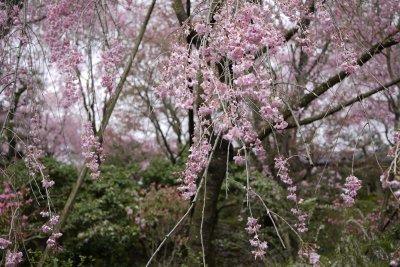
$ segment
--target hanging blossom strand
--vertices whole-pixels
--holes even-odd
[[[297,188],[293,183],[293,181],[288,172],[289,171],[288,166],[288,160],[281,157],[277,157],[279,158],[275,158],[275,168],[277,171],[277,175],[283,183],[288,186],[287,190],[289,191],[289,196],[288,194],[287,199],[295,203],[296,207],[291,209],[292,214],[297,217],[298,221],[295,226],[300,233],[303,233],[308,231],[306,224],[306,220],[308,215],[298,207],[301,201],[302,200],[298,200],[296,192]]]
[[[356,197],[357,193],[357,191],[361,189],[361,181],[356,177],[352,175],[348,177],[347,176],[344,191],[345,192],[341,195],[345,203],[346,207],[351,207],[353,206],[355,202],[354,198]]]
[[[196,182],[197,178],[201,172],[207,165],[209,155],[212,148],[207,139],[208,135],[208,131],[201,133],[200,128],[196,126],[195,131],[195,135],[193,139],[194,144],[191,146],[190,151],[188,162],[186,163],[186,167],[182,174],[181,182],[182,180],[183,184],[177,189],[182,192],[182,197],[187,200],[189,200],[196,194],[197,188]],[[207,123],[205,120],[203,124]]]
[[[49,217],[49,221],[43,225],[42,226],[41,228],[43,233],[48,234],[50,234],[49,238],[47,239],[46,243],[48,247],[53,249],[57,248],[57,244],[56,239],[60,238],[63,234],[59,232],[54,232],[54,228],[57,224],[59,220],[59,216],[57,215],[53,215],[50,217],[50,212],[45,212],[43,211],[39,213],[43,218]]]
[[[23,256],[22,252],[15,252],[7,251],[6,256],[6,260],[5,267],[13,267],[17,266],[18,263],[22,262],[22,258]]]
[[[253,235],[253,238],[249,240],[250,244],[253,248],[252,254],[254,255],[255,259],[263,259],[265,254],[268,247],[268,243],[265,241],[261,241],[259,238],[258,233],[259,229],[260,231],[261,225],[257,223],[258,220],[252,217],[248,217],[247,226],[248,227],[244,229],[249,233],[247,234]]]
[[[93,14],[90,8],[86,8],[85,17],[80,12],[83,8],[85,1],[80,2],[75,0],[62,0],[47,7],[47,28],[45,32],[45,39],[51,51],[50,62],[56,66],[60,73],[62,80],[63,104],[64,108],[69,108],[78,98],[78,80],[75,71],[78,66],[82,61],[82,56],[79,50],[69,39],[69,32],[75,30],[79,22],[83,18],[89,20]]]
[[[169,59],[162,71],[162,80],[156,89],[157,95],[163,98],[171,98],[177,108],[198,110],[197,133],[205,133],[210,123],[206,121],[211,117],[213,122],[212,127],[214,134],[221,134],[225,140],[232,142],[247,142],[261,161],[265,159],[261,141],[257,139],[257,132],[252,123],[251,111],[253,107],[249,107],[248,102],[260,103],[260,107],[258,111],[264,120],[270,123],[277,131],[287,128],[287,123],[280,112],[282,104],[272,87],[272,78],[265,66],[262,59],[257,59],[256,54],[262,49],[268,46],[270,55],[277,53],[277,49],[283,42],[283,37],[270,21],[273,12],[265,6],[244,2],[239,4],[235,1],[225,1],[224,6],[214,15],[215,25],[211,25],[206,21],[200,21],[194,25],[194,29],[200,37],[208,40],[200,45],[199,49],[190,49],[186,42],[186,38],[182,38],[182,43],[178,43],[173,46]],[[207,140],[202,137],[190,147],[190,155],[186,170],[181,180],[183,184],[180,189],[187,200],[195,193],[195,182],[199,173],[203,170],[206,157],[211,147]],[[232,63],[232,74],[225,74],[226,80],[221,79],[222,71],[218,68],[224,60]],[[234,158],[236,163],[243,164],[244,158],[239,155]],[[194,92],[201,92],[195,103],[194,98]]]
[[[84,124],[84,132],[82,136],[82,154],[86,161],[86,167],[89,168],[91,177],[94,179],[98,179],[100,176],[99,163],[105,160],[104,159],[103,150],[100,143],[98,139],[94,134],[93,128],[89,122]]]
[[[115,86],[114,81],[117,73],[118,65],[123,62],[124,56],[124,48],[121,43],[116,40],[111,40],[110,45],[112,46],[101,54],[104,71],[104,76],[103,74],[101,84],[108,92],[112,92]]]

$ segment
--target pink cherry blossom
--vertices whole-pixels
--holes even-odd
[[[5,266],[8,267],[13,267],[17,266],[18,263],[22,262],[22,258],[23,256],[22,252],[11,252],[9,249],[6,254],[6,261]]]
[[[0,238],[0,249],[5,249],[10,245],[13,243],[8,240],[3,238]]]

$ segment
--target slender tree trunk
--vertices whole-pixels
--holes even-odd
[[[21,95],[25,92],[27,87],[24,85],[23,87],[16,92],[15,92],[11,108],[9,112],[10,112],[8,119],[8,123],[6,123],[6,133],[8,145],[8,149],[7,158],[10,160],[14,160],[17,156],[16,146],[17,144],[17,136],[15,136],[14,129],[14,119],[18,106]]]
[[[215,151],[209,167],[207,175],[202,188],[199,193],[193,212],[189,233],[189,239],[190,253],[195,256],[197,260],[192,257],[189,257],[190,266],[195,266],[198,262],[198,256],[200,256],[200,262],[202,261],[203,249],[207,266],[211,267],[216,266],[215,260],[214,247],[212,243],[217,220],[217,206],[219,194],[221,190],[222,184],[226,174],[228,151],[229,143],[224,139],[217,147]],[[202,238],[203,240],[203,247],[202,244]],[[233,153],[229,153],[231,156]]]
[[[156,2],[156,0],[152,0],[140,29],[139,34],[132,49],[129,54],[127,63],[125,65],[123,72],[117,85],[115,89],[115,93],[113,97],[105,104],[104,115],[101,122],[100,128],[97,134],[100,143],[103,144],[103,140],[105,131],[111,117],[114,111],[115,107],[126,81],[131,69],[134,60],[136,56],[138,51],[144,35]],[[71,210],[75,202],[77,195],[85,177],[89,170],[84,165],[71,191],[65,204],[58,223],[54,228],[54,232],[58,232],[62,229],[68,218]],[[40,267],[45,266],[48,255],[50,250],[48,246],[45,249],[37,266]]]

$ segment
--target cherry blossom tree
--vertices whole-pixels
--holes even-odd
[[[47,210],[42,216],[50,220],[42,226],[43,233],[48,234],[47,247],[40,264],[43,264],[49,250],[57,246],[56,241],[62,235],[60,231],[74,202],[78,191],[87,173],[94,179],[100,178],[99,165],[103,159],[102,146],[105,131],[138,51],[154,6],[155,0],[150,5],[128,1],[101,3],[96,1],[85,3],[78,1],[37,2],[17,1],[1,1],[1,10],[2,74],[1,79],[5,114],[1,134],[5,133],[6,139],[5,147],[9,158],[13,158],[20,154],[25,160],[31,181],[36,181],[38,176],[42,178],[42,186],[45,192],[41,197],[47,200]],[[54,184],[46,174],[45,167],[40,161],[49,136],[44,131],[50,129],[42,125],[48,117],[56,126],[52,133],[59,131],[65,133],[62,121],[77,116],[86,123],[79,124],[82,129],[82,152],[84,163],[81,172],[61,214],[57,216],[51,206],[49,191]],[[18,244],[13,242],[13,251],[7,251],[6,266],[12,266],[21,261],[22,253],[17,252]],[[130,12],[137,12],[133,18],[137,19],[130,31],[121,31],[129,22]],[[21,110],[22,97],[26,97],[24,111]],[[133,33],[135,37],[133,45],[128,42]],[[19,213],[17,208],[13,213],[12,222]],[[13,224],[11,225],[8,240],[13,234]],[[52,87],[53,91],[47,90],[44,86]],[[146,15],[142,16],[142,10],[146,10]],[[18,146],[22,147],[20,152],[16,150]],[[35,76],[41,79],[36,83]]]
[[[162,97],[175,99],[178,108],[193,110],[196,116],[192,144],[186,169],[182,174],[183,184],[180,188],[185,198],[192,200],[192,221],[190,231],[191,249],[203,256],[203,264],[213,265],[212,242],[218,196],[223,182],[227,177],[227,161],[234,159],[236,164],[245,164],[247,169],[253,155],[259,161],[266,176],[275,175],[287,186],[289,200],[294,202],[293,215],[298,218],[294,231],[305,234],[307,215],[301,209],[301,200],[293,181],[288,175],[287,164],[289,160],[302,163],[303,168],[313,167],[317,161],[313,147],[319,146],[323,149],[330,149],[314,139],[325,132],[327,125],[346,119],[341,126],[360,135],[360,125],[367,122],[370,128],[382,128],[380,115],[389,116],[387,107],[382,107],[379,113],[367,107],[389,99],[389,109],[394,113],[396,102],[392,94],[397,94],[400,77],[393,75],[393,55],[398,55],[399,27],[397,1],[348,1],[344,3],[325,1],[216,1],[199,3],[196,14],[190,15],[188,6],[179,1],[173,1],[173,7],[183,28],[172,48],[170,59],[162,71],[163,78],[156,91]],[[357,191],[361,186],[361,181],[350,173],[346,181],[343,199],[347,205],[352,205]],[[254,234],[258,228],[251,211],[251,196],[250,176],[246,185],[246,202],[249,214],[249,233]],[[310,258],[310,262],[317,266],[318,261],[314,250],[306,250],[302,255]],[[254,251],[256,258],[262,257],[267,246],[263,245]],[[397,124],[397,116],[392,116],[392,127]],[[336,143],[341,138],[340,134],[333,137]],[[314,124],[320,125],[313,131],[309,131]],[[275,168],[269,164],[275,157]],[[253,246],[258,247],[259,242],[251,241]],[[347,147],[341,150],[351,150],[357,148]]]
[[[400,116],[400,12],[398,0],[351,0],[347,1],[305,0],[246,1],[230,0],[197,1],[193,0],[145,1],[116,0],[86,1],[71,0],[41,1],[2,0],[0,4],[0,121],[1,155],[6,163],[0,167],[4,181],[2,199],[11,203],[8,210],[10,217],[9,229],[0,235],[0,249],[5,250],[5,266],[14,266],[23,260],[18,224],[26,223],[20,208],[27,200],[22,198],[22,187],[5,169],[22,158],[28,171],[27,183],[39,193],[42,222],[41,231],[46,237],[46,247],[39,265],[43,267],[49,255],[56,252],[62,231],[79,191],[85,179],[101,180],[101,167],[111,142],[155,143],[165,157],[174,165],[188,153],[184,170],[175,178],[179,183],[178,191],[190,204],[184,215],[164,238],[149,260],[148,266],[177,227],[190,219],[188,248],[206,266],[216,266],[213,240],[218,219],[218,205],[222,188],[237,186],[243,191],[246,228],[238,230],[247,232],[249,249],[256,260],[262,260],[268,253],[270,237],[262,235],[261,215],[268,217],[283,248],[290,245],[281,235],[278,225],[286,225],[297,239],[299,256],[313,266],[320,266],[319,245],[307,240],[309,215],[304,208],[304,183],[316,177],[314,198],[322,197],[321,181],[333,172],[338,178],[340,166],[351,166],[340,185],[335,205],[348,210],[357,202],[357,193],[368,184],[358,173],[355,166],[367,158],[375,157],[376,169],[381,175],[378,185],[383,191],[382,215],[380,228],[384,230],[393,218],[388,207],[399,202],[398,159]],[[49,177],[41,160],[47,154],[80,166],[79,174],[62,210],[55,211],[50,199],[52,187],[57,186]],[[285,191],[290,205],[290,219],[284,218],[269,207],[264,196],[254,189],[253,168],[263,174],[263,179],[274,179]],[[234,164],[246,172],[245,182],[230,181],[229,168]],[[265,208],[262,215],[254,211],[257,204]],[[189,258],[188,265],[195,265],[197,260]]]

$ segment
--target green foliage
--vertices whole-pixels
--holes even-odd
[[[93,257],[79,256],[78,255],[78,260],[79,261],[75,262],[71,259],[63,260],[59,258],[56,256],[52,257],[49,257],[46,262],[44,266],[59,267],[75,267],[94,266],[95,259]],[[37,250],[27,249],[27,253],[29,257],[29,263],[32,265],[30,266],[35,265],[39,263],[42,256],[42,252]]]
[[[153,183],[167,185],[177,185],[177,177],[179,176],[179,172],[183,169],[183,163],[179,162],[174,165],[170,161],[165,159],[155,158],[150,161],[148,166],[141,172],[141,175],[144,187],[146,188]]]
[[[251,214],[246,204],[243,200],[246,199],[246,191],[243,189],[247,182],[247,177],[249,177],[250,186],[263,200],[265,204],[271,211],[275,212],[290,222],[294,221],[290,212],[290,207],[284,193],[283,189],[277,182],[270,178],[267,178],[254,169],[250,170],[248,176],[244,167],[239,167],[235,165],[230,165],[228,179],[225,180],[219,202],[219,219],[215,235],[216,238],[214,242],[217,252],[217,256],[218,266],[228,266],[232,265],[251,266],[280,266],[286,260],[290,260],[297,244],[295,236],[283,221],[273,215],[274,222],[278,225],[280,234],[294,246],[293,250],[289,249],[283,249],[270,218],[266,213],[265,207],[260,201],[257,196],[250,194],[251,204],[251,211],[254,217],[258,219],[262,227],[259,233],[261,239],[268,241],[269,245],[266,257],[264,261],[255,261],[254,257],[251,253],[251,247],[249,241],[251,237],[245,230],[247,218]]]
[[[141,190],[138,205],[138,209],[135,215],[135,222],[140,228],[140,235],[148,259],[152,254],[156,248],[169,232],[182,217],[185,212],[188,208],[188,202],[182,199],[177,191],[176,187],[166,186],[157,186],[154,184],[146,190]],[[173,236],[169,237],[165,244],[161,249],[159,254],[155,259],[162,267],[170,262],[179,262],[178,254],[182,255],[182,252],[186,249],[187,237],[187,227],[184,225],[176,229]]]
[[[167,187],[153,183],[172,184],[175,178],[172,174],[181,167],[172,165],[168,160],[155,159],[142,171],[134,164],[122,166],[102,164],[101,179],[94,181],[89,176],[86,177],[70,215],[63,230],[63,236],[60,240],[62,247],[60,251],[50,258],[46,264],[50,266],[142,266],[156,246],[173,226],[182,214],[187,205],[187,201],[179,200],[179,195],[175,187]],[[77,171],[69,165],[62,164],[52,159],[46,159],[46,173],[57,183],[51,191],[52,202],[56,211],[61,210],[77,177]],[[47,237],[38,231],[43,223],[43,218],[37,214],[42,210],[36,210],[30,223],[34,223],[36,229],[29,230],[37,233],[40,243],[30,242],[26,245],[30,250],[30,256],[33,262],[40,259],[40,255]],[[178,247],[184,246],[186,240],[180,235],[168,242],[166,248],[168,252],[181,253]],[[146,222],[144,227],[134,220],[139,214]],[[140,183],[140,179],[147,182]],[[127,214],[130,210],[134,214]],[[152,186],[147,185],[152,182]]]
[[[103,164],[101,180],[94,181],[88,176],[79,192],[78,197],[63,232],[64,236],[60,240],[62,247],[59,252],[48,259],[47,266],[143,266],[157,246],[180,218],[188,206],[188,202],[180,199],[175,184],[177,173],[183,168],[183,162],[173,165],[167,160],[155,158],[143,169],[133,164],[121,165]],[[297,253],[300,245],[299,240],[287,224],[294,224],[296,219],[290,212],[293,203],[286,200],[286,191],[276,180],[262,176],[257,170],[251,169],[248,176],[243,167],[231,165],[229,169],[229,175],[222,188],[218,208],[218,222],[214,235],[214,244],[218,266],[309,266],[306,261],[299,260]],[[299,207],[310,215],[308,223],[309,231],[304,238],[306,242],[318,244],[318,251],[324,266],[387,266],[391,254],[399,246],[400,234],[399,224],[393,221],[383,233],[377,229],[380,210],[376,209],[381,196],[361,190],[354,208],[346,209],[332,204],[334,199],[340,195],[340,190],[329,192],[329,197],[316,196],[313,186],[299,194],[305,199]],[[28,205],[20,211],[29,216],[29,223],[23,230],[29,240],[25,243],[31,264],[35,265],[40,258],[47,237],[39,230],[44,221],[38,213],[45,208],[46,199],[40,198],[40,179],[37,186],[32,182],[34,195],[27,196],[40,203],[40,209],[36,205]],[[268,241],[269,247],[264,261],[255,261],[248,241],[250,237],[244,229],[249,210],[245,202],[246,194],[244,188],[248,177],[252,190],[258,193],[268,208],[279,216],[272,216],[287,248],[283,249],[270,217],[266,213],[265,207],[257,196],[250,195],[252,213],[262,225],[260,232],[260,238]],[[168,240],[154,261],[155,266],[184,266],[187,261],[201,265],[201,257],[192,254],[188,245],[188,219]],[[60,212],[77,176],[77,170],[68,164],[63,164],[51,158],[45,158],[46,172],[57,184],[51,189],[52,205],[56,211]],[[21,187],[28,174],[22,160],[9,166],[8,174],[12,172],[16,187]],[[323,188],[322,192],[328,192],[329,188]],[[23,265],[28,265],[29,261],[24,261]]]
[[[130,260],[137,253],[138,241],[138,228],[132,223],[132,219],[127,214],[128,209],[134,209],[137,201],[137,191],[139,186],[131,177],[139,170],[134,166],[128,166],[124,168],[112,166],[102,166],[102,176],[100,180],[96,181],[87,181],[80,192],[78,199],[67,222],[64,235],[70,237],[63,242],[65,250],[60,254],[60,258],[68,259],[69,258],[76,260],[78,255],[82,255],[88,257],[95,257],[96,265],[107,266],[128,266],[127,264]]]
[[[315,206],[315,211],[312,216],[310,222],[310,234],[314,236],[316,242],[319,246],[318,250],[321,255],[321,262],[327,266],[388,266],[391,252],[395,251],[399,244],[400,237],[399,232],[400,228],[398,224],[394,224],[389,228],[382,232],[379,228],[380,213],[376,206],[380,199],[376,195],[363,192],[358,198],[354,207],[345,209],[342,207],[326,204],[319,204]]]

